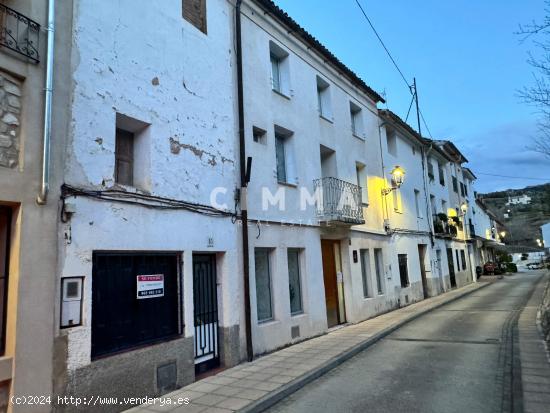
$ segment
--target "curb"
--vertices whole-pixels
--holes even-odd
[[[329,360],[318,368],[314,369],[277,389],[240,410],[241,413],[259,413],[274,405],[283,399],[294,393],[309,383],[322,376],[356,355],[379,341],[404,325],[432,311],[455,301],[492,284],[492,282],[488,282],[475,288],[457,295],[445,301],[411,315],[405,319],[392,326],[382,330],[368,339],[345,352]]]

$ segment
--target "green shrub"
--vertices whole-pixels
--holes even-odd
[[[517,266],[515,263],[507,263],[506,267],[507,271],[507,272],[516,273],[518,271]]]

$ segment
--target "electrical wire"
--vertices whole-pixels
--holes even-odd
[[[536,180],[548,182],[550,182],[550,178],[540,178],[528,177],[516,176],[504,175],[488,173],[478,172],[476,170],[476,174],[483,175],[498,177],[516,179]]]
[[[383,41],[381,37],[375,28],[373,24],[359,1],[360,0],[355,0],[362,13],[365,18],[378,39],[381,44],[388,55],[393,64],[399,73],[409,89],[409,91],[411,87],[409,83],[393,57]]]
[[[354,0],[371,28],[393,64],[396,69],[407,86],[407,87],[413,98],[416,94],[416,90],[410,84],[404,75],[402,71],[394,58],[385,44],[377,30],[375,28],[372,22],[368,16],[365,10],[359,1],[360,0]],[[425,119],[423,115],[421,110],[418,111],[425,127],[431,139],[433,139],[432,135]],[[409,115],[410,107],[407,115],[407,119]]]
[[[115,202],[136,205],[148,208],[159,209],[183,210],[213,217],[233,217],[237,214],[234,212],[221,210],[208,205],[204,205],[146,194],[129,192],[115,189],[101,190],[93,190],[74,187],[64,183],[61,188],[61,199],[63,203],[63,213],[65,208],[65,200],[70,197],[74,197],[81,196],[109,202]]]

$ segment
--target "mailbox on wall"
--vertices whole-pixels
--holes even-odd
[[[61,328],[67,328],[81,325],[82,321],[81,317],[82,307],[82,294],[84,277],[67,277],[61,279]]]

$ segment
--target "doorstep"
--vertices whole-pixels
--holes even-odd
[[[178,413],[227,413],[238,411],[250,413],[261,412],[342,363],[373,344],[405,324],[433,310],[491,284],[482,281],[477,283],[468,285],[381,315],[356,324],[346,325],[321,336],[310,339],[223,371],[216,375],[209,376],[162,397],[176,401],[180,398],[187,398],[191,401],[185,405],[143,405],[132,408],[127,412],[139,412],[143,413],[166,411]]]

